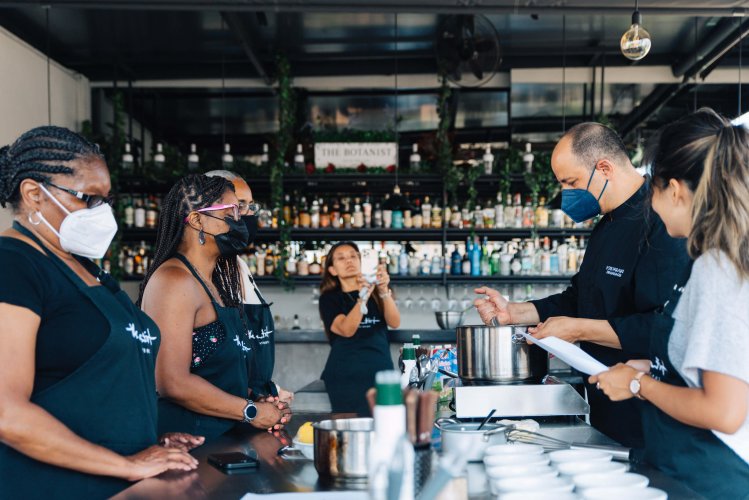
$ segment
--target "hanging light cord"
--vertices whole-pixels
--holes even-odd
[[[394,19],[394,41],[395,53],[394,64],[395,68],[394,75],[394,81],[395,87],[394,91],[395,99],[394,129],[396,146],[395,173],[395,185],[398,186],[399,172],[399,135],[398,131],[399,127],[398,118],[399,107],[398,102],[398,14],[395,12]]]
[[[566,132],[566,51],[567,47],[566,30],[566,15],[563,15],[563,57],[562,80],[562,133]]]
[[[51,71],[50,48],[50,17],[49,13],[51,6],[48,5],[43,7],[45,10],[46,41],[46,66],[47,90],[48,112],[48,125],[52,125],[51,114]]]
[[[225,54],[222,49],[221,62],[221,76],[222,98],[222,143],[221,148],[223,148],[226,143],[226,96],[225,73]],[[221,18],[221,30],[223,35],[225,31],[225,22],[223,16]]]
[[[738,36],[739,38],[738,45],[739,43],[739,60],[738,83],[738,111],[737,116],[742,116],[742,77],[743,55],[743,42],[741,26],[741,21],[738,17],[737,19],[739,26]]]

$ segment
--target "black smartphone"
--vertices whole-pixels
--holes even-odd
[[[208,462],[212,465],[220,469],[227,471],[233,471],[243,469],[253,469],[259,467],[259,461],[255,458],[240,452],[230,452],[232,453],[213,454],[208,456]]]

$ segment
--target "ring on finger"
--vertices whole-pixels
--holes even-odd
[[[600,383],[596,383],[596,387],[599,391],[600,389]]]

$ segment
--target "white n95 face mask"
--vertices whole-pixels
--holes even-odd
[[[61,224],[59,232],[38,212],[39,219],[59,238],[62,249],[72,254],[93,259],[103,258],[113,239],[118,229],[111,207],[106,202],[94,208],[86,208],[71,212],[64,207],[41,183],[41,188],[50,199],[62,210],[67,214]]]

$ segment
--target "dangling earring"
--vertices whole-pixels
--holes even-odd
[[[27,217],[29,223],[35,226],[38,226],[41,222],[41,214],[38,210],[35,214],[39,214],[39,220],[36,221],[32,220],[32,215],[30,212]]]
[[[200,245],[204,245],[205,243],[205,234],[202,228],[199,232],[198,236],[198,240]]]

